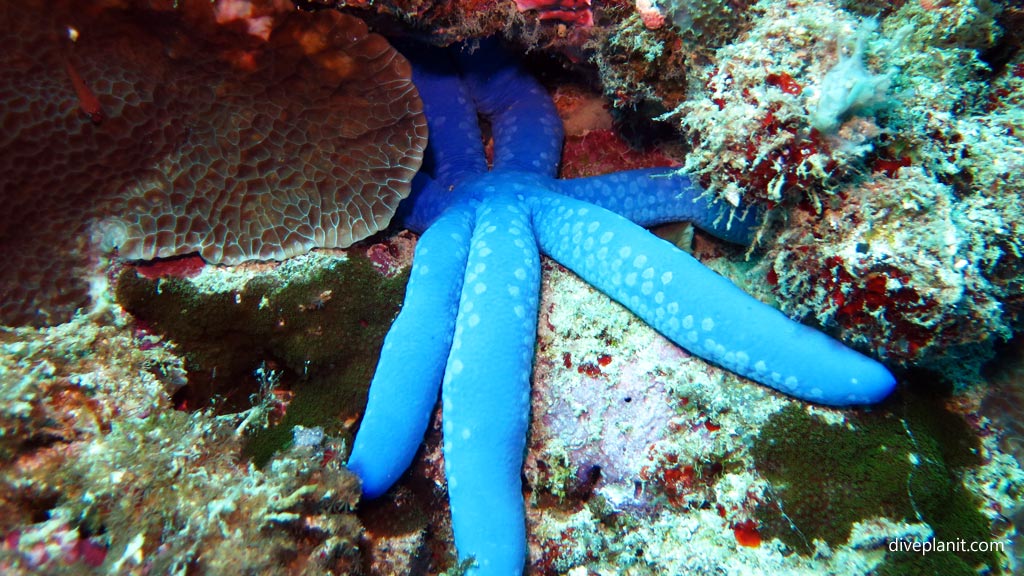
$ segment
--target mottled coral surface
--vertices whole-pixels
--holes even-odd
[[[0,265],[0,317],[5,323],[38,324],[62,320],[87,301],[91,261],[102,251],[117,247],[124,258],[146,259],[198,252],[208,262],[230,264],[252,259],[282,259],[319,247],[344,247],[386,226],[419,165],[426,136],[421,106],[404,59],[380,36],[369,34],[361,20],[335,12],[277,12],[278,4],[261,2],[262,15],[255,18],[248,2],[221,2],[218,14],[208,1],[183,2],[177,8],[108,7],[102,2],[50,4],[36,1],[0,6],[3,49],[0,53],[0,112],[5,122],[0,144],[4,208],[0,217],[0,242],[5,256]]]

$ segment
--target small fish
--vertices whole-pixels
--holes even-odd
[[[69,60],[65,58],[64,61],[65,69],[70,79],[79,101],[79,106],[82,112],[86,114],[95,125],[103,122],[104,116],[101,105],[97,97],[86,84]]]

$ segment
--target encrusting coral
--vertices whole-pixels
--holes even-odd
[[[39,325],[67,320],[71,312],[87,303],[94,261],[103,249],[117,248],[123,258],[151,258],[198,252],[209,262],[231,264],[253,259],[282,259],[319,247],[344,247],[385,227],[419,166],[427,130],[407,63],[380,36],[369,34],[361,20],[331,10],[313,14],[286,9],[290,4],[188,1],[161,9],[138,3],[123,7],[100,2],[35,2],[1,5],[0,114],[5,119],[0,151],[5,206],[0,221],[4,257],[0,265],[0,317],[5,323]]]

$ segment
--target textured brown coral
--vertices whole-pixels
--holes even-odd
[[[249,32],[260,29],[250,17],[220,26],[214,11],[226,4],[244,15],[248,0],[212,3],[194,0],[177,9],[108,8],[110,1],[51,3],[36,1],[0,4],[0,118],[0,180],[4,210],[0,211],[0,322],[40,324],[63,320],[87,300],[89,268],[99,249],[119,248],[121,257],[145,259],[197,252],[210,263],[232,264],[253,259],[282,259],[319,247],[344,247],[385,227],[419,166],[427,129],[408,63],[380,36],[369,34],[361,20],[334,12],[278,12],[273,1],[257,3],[271,23],[266,40]],[[89,114],[91,93],[99,101],[100,114]],[[79,33],[76,41],[69,40],[69,26]]]

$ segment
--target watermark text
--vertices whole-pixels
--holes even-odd
[[[1005,552],[1005,542],[997,541],[969,541],[964,539],[946,540],[937,540],[931,539],[923,541],[897,539],[889,541],[887,547],[890,552],[910,552],[919,553],[923,555],[932,552],[951,552],[955,553],[966,552]]]

